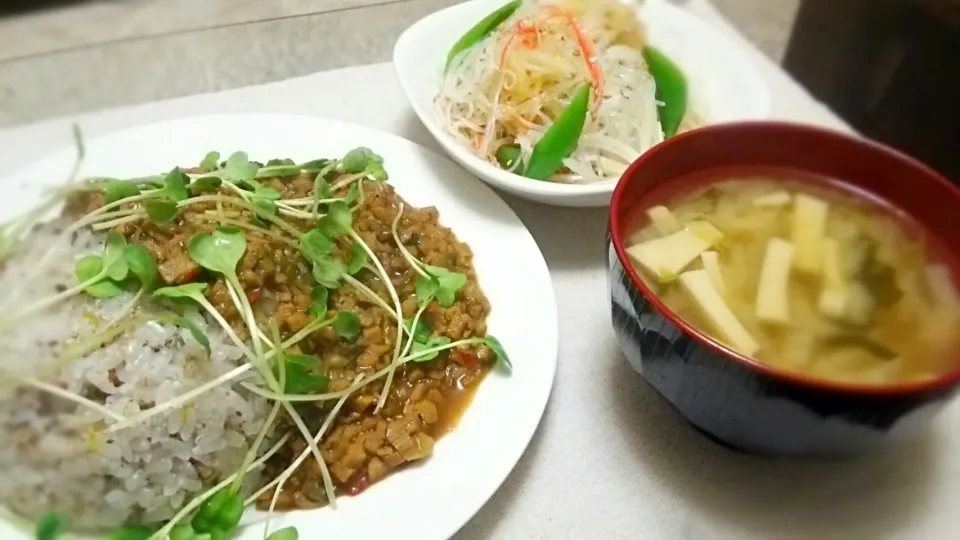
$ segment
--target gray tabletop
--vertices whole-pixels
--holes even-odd
[[[0,19],[0,126],[17,124],[54,116],[264,83],[331,69],[389,60],[394,42],[404,28],[432,11],[460,2],[456,0],[98,0],[78,3],[74,6]],[[715,0],[715,4],[769,55],[776,60],[782,56],[799,0]],[[689,0],[670,0],[682,4]]]

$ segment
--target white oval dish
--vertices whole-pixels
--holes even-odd
[[[443,65],[450,47],[463,33],[496,8],[504,4],[505,0],[474,0],[433,13],[414,24],[401,35],[394,49],[393,60],[400,83],[416,114],[449,156],[484,182],[522,198],[553,205],[575,207],[600,207],[608,205],[616,182],[607,181],[589,185],[571,185],[531,180],[505,171],[481,159],[457,142],[447,131],[433,103],[440,85]],[[662,50],[682,68],[688,79],[691,99],[699,113],[710,123],[767,118],[770,113],[770,98],[765,80],[744,53],[705,22],[683,10],[659,0],[648,0],[640,10],[640,15],[648,30],[651,43]]]
[[[558,352],[557,307],[549,271],[536,242],[516,215],[491,189],[479,183],[450,161],[405,139],[364,127],[325,119],[304,116],[238,115],[196,117],[139,126],[86,141],[86,156],[81,169],[81,176],[133,177],[168,170],[174,165],[193,166],[211,149],[226,153],[244,149],[253,160],[286,157],[301,161],[323,157],[338,157],[356,146],[366,146],[379,153],[398,193],[412,205],[437,207],[441,222],[472,248],[479,280],[490,301],[489,332],[500,340],[515,364],[512,373],[492,372],[481,385],[457,429],[439,441],[432,456],[423,463],[397,472],[356,497],[340,497],[336,511],[329,508],[276,515],[271,529],[296,525],[302,538],[353,538],[359,540],[381,540],[385,538],[447,539],[472,517],[506,478],[526,448],[543,414],[552,387]],[[63,183],[74,161],[73,148],[53,154],[1,180],[8,194],[0,200],[0,218],[8,219],[38,199],[39,188]],[[22,527],[0,520],[0,538],[12,540],[33,538]],[[262,538],[262,527],[252,525],[233,538],[241,540]],[[430,509],[432,518],[423,520],[424,507]],[[256,521],[257,513],[245,517]]]

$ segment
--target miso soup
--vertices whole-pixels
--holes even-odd
[[[956,368],[960,331],[960,298],[953,273],[919,230],[896,213],[852,193],[788,177],[747,178],[725,177],[643,212],[629,237],[627,252],[642,279],[668,308],[695,328],[736,351],[769,365],[823,379],[864,384],[888,384],[934,378]]]

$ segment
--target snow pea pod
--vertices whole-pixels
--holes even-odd
[[[656,84],[656,97],[660,104],[658,110],[661,125],[665,139],[676,135],[687,108],[688,92],[686,79],[679,67],[658,49],[651,47],[646,47],[643,52],[648,68]]]
[[[485,38],[495,29],[515,12],[522,5],[522,0],[513,0],[493,12],[479,22],[467,31],[453,46],[449,52],[445,65],[444,72],[448,70],[456,57]]]
[[[501,146],[496,153],[496,158],[502,168],[519,175],[523,175],[523,168],[522,164],[517,164],[521,157],[521,149],[519,145],[513,144]]]
[[[589,109],[592,86],[588,83],[581,87],[575,94],[567,108],[562,111],[533,148],[529,163],[524,173],[526,177],[539,180],[545,180],[558,171],[563,166],[563,159],[569,156],[576,147],[583,131]]]

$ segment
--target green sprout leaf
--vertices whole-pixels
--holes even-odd
[[[176,167],[165,176],[163,183],[163,195],[176,202],[180,202],[190,197],[186,187],[189,182],[189,177],[181,171],[179,167]]]
[[[67,521],[65,517],[56,513],[48,513],[41,518],[36,527],[35,534],[36,540],[54,540],[60,536],[67,528]]]
[[[202,533],[212,533],[216,532],[227,533],[224,537],[229,537],[229,533],[233,531],[239,523],[243,512],[243,499],[233,491],[224,489],[216,493],[202,504],[190,522],[195,532]]]
[[[334,329],[341,338],[351,342],[355,341],[359,338],[360,332],[360,322],[358,317],[353,311],[339,311],[335,316],[332,324]]]
[[[88,283],[84,290],[89,294],[97,298],[109,298],[117,296],[124,292],[122,283],[126,278],[129,272],[129,268],[124,256],[127,246],[125,237],[117,231],[110,231],[107,235],[106,243],[102,257],[94,256],[83,257],[76,262],[74,272],[80,283]]]
[[[259,186],[256,190],[255,195],[256,197],[272,201],[276,201],[282,199],[282,193],[278,190],[274,188],[266,187],[259,184],[257,185]]]
[[[422,277],[422,276],[417,279],[415,286],[415,294],[418,300],[418,304],[422,306],[426,303],[428,303],[436,296],[439,286],[437,279],[432,276],[428,277]]]
[[[363,147],[358,147],[348,152],[340,162],[338,167],[344,172],[353,174],[362,172],[370,161],[377,159],[382,163],[382,158],[373,153],[369,148]]]
[[[346,195],[343,199],[344,203],[351,207],[355,202],[361,199],[362,194],[358,183],[354,183],[350,185],[350,186]]]
[[[425,341],[421,342],[415,340],[411,348],[411,353],[416,354],[428,350],[450,344],[451,340],[445,336],[438,336],[434,337],[428,337]],[[416,359],[415,362],[425,362],[433,360],[438,357],[440,351],[434,351]]]
[[[299,537],[297,529],[294,527],[288,527],[272,532],[265,540],[298,540]]]
[[[141,191],[138,185],[128,181],[114,180],[109,180],[98,184],[100,188],[104,193],[105,197],[105,204],[108,204],[138,195]]]
[[[301,253],[310,261],[314,261],[325,258],[332,252],[334,245],[332,240],[317,229],[312,229],[301,237],[300,246]]]
[[[310,173],[319,172],[329,168],[334,163],[331,159],[319,158],[321,159],[310,160],[299,165],[300,169],[304,172]]]
[[[222,179],[215,177],[201,177],[194,180],[188,187],[189,191],[194,194],[215,191],[222,185]]]
[[[240,183],[253,181],[259,169],[257,164],[249,161],[248,155],[244,152],[235,152],[228,158],[222,171],[222,177],[226,180]]]
[[[176,300],[187,299],[192,299],[198,301],[204,300],[204,294],[209,285],[205,283],[194,282],[176,286],[160,288],[151,293],[153,298],[163,298]]]
[[[294,164],[281,165],[279,164],[270,165],[280,160],[269,160],[265,168],[261,168],[256,175],[261,178],[285,178],[297,176],[301,173],[300,167]],[[292,161],[290,160],[282,160],[285,161]]]
[[[340,230],[345,233],[349,231],[352,225],[352,213],[348,205],[340,200],[329,204],[327,215]]]
[[[259,196],[254,195],[252,202],[258,215],[275,215],[277,211],[277,207],[273,200],[257,197]]]
[[[247,183],[255,191],[251,198],[252,204],[255,206],[257,214],[275,215],[277,212],[275,201],[280,200],[282,196],[281,192],[273,188],[265,187],[261,184],[257,182],[252,181]]]
[[[448,270],[440,267],[426,265],[424,270],[436,280],[437,284],[436,297],[439,303],[444,307],[451,307],[455,302],[457,292],[466,284],[467,280],[466,275]]]
[[[219,167],[220,153],[216,151],[212,151],[207,153],[201,162],[199,168],[206,172],[211,172],[216,171]]]
[[[311,294],[311,299],[312,301],[309,309],[309,313],[319,320],[324,319],[327,313],[328,305],[329,290],[321,285],[314,288]]]
[[[102,259],[103,271],[106,277],[115,281],[120,282],[126,278],[129,270],[124,257],[124,252],[127,245],[125,237],[117,231],[110,231],[107,235],[106,243]]]
[[[142,525],[126,525],[112,532],[107,538],[107,540],[147,540],[152,536],[155,531],[149,527]]]
[[[365,147],[359,147],[347,153],[339,165],[340,170],[346,173],[355,174],[363,173],[368,176],[378,181],[384,181],[388,179],[386,172],[383,167],[383,158]]]
[[[431,331],[429,327],[422,317],[417,320],[417,324],[415,328],[413,326],[413,319],[408,319],[405,323],[405,325],[412,335],[414,340],[421,343],[425,343],[430,337]]]
[[[143,287],[148,289],[152,287],[156,281],[158,274],[157,262],[149,251],[139,244],[129,244],[124,247],[123,257],[129,269],[140,281]]]
[[[326,215],[322,216],[317,222],[316,229],[329,238],[334,238],[342,236],[349,233],[352,223],[352,212],[347,204],[342,201],[337,201],[330,204]]]
[[[226,227],[219,227],[210,235],[201,233],[193,236],[188,243],[188,254],[196,263],[210,271],[217,272],[227,276],[235,277],[236,267],[246,250],[247,244],[244,234],[238,229]]]
[[[295,165],[295,162],[291,159],[287,158],[279,159],[274,158],[267,161],[266,165],[267,167],[290,166]]]
[[[350,248],[349,253],[349,259],[346,268],[346,272],[350,275],[354,275],[361,270],[368,261],[368,257],[367,253],[359,243],[353,243]]]
[[[306,355],[285,355],[283,359],[286,376],[286,380],[283,393],[299,395],[306,395],[323,392],[327,387],[330,381],[330,377],[316,371],[323,367],[320,359],[314,356]]]
[[[378,166],[368,168],[368,176],[376,181],[381,182],[385,182],[389,180],[389,176],[385,169],[380,165],[376,165]]]
[[[329,184],[323,175],[323,171],[318,173],[314,181],[314,188],[317,198],[328,199],[333,198],[334,195]]]
[[[159,199],[151,199],[144,203],[148,216],[152,222],[158,225],[164,225],[173,221],[177,215],[177,204],[171,200]]]
[[[414,341],[411,347],[411,353],[416,354],[434,348],[449,344],[451,342],[449,338],[445,336],[441,336],[431,337],[431,330],[423,318],[418,319],[416,327],[412,327],[412,321],[407,321],[405,324],[411,332]],[[439,351],[434,351],[414,360],[417,362],[425,362],[433,360],[439,355]]]
[[[484,344],[494,351],[500,361],[504,363],[508,368],[512,370],[512,363],[501,343],[494,336],[488,336],[482,340]]]
[[[343,236],[348,231],[344,231],[339,225],[335,223],[329,215],[324,215],[317,220],[316,225],[316,230],[317,230],[326,237],[331,239]]]
[[[211,349],[209,340],[205,334],[191,321],[183,316],[175,318],[174,322],[177,326],[186,330],[190,333],[194,340],[206,349],[207,353],[209,354]]]
[[[340,260],[327,256],[313,261],[312,272],[312,276],[317,283],[329,289],[336,289],[339,285],[340,281],[346,272],[346,265]]]
[[[80,283],[83,283],[102,275],[103,265],[101,257],[97,256],[87,256],[78,260],[75,265],[74,273]],[[102,299],[115,297],[125,292],[120,284],[105,278],[103,278],[98,281],[86,287],[84,291],[94,297]]]

